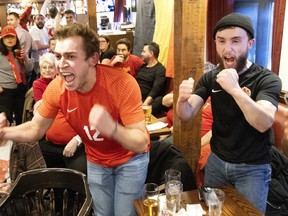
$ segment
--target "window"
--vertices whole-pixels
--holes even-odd
[[[272,42],[273,18],[274,0],[235,0],[234,5],[234,11],[249,16],[251,19],[254,27],[255,33],[255,39],[256,43],[250,51],[249,58],[251,61],[268,68],[271,69],[271,62]]]

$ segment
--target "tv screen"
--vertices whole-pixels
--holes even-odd
[[[96,8],[97,12],[113,12],[115,7],[114,0],[97,0],[96,4]]]

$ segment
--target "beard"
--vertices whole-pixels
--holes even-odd
[[[43,29],[44,25],[45,24],[40,23],[42,24],[38,23],[40,24],[36,24],[36,25],[39,29]]]
[[[236,73],[242,72],[243,72],[243,71],[246,66],[247,61],[248,57],[248,51],[247,51],[241,55],[237,58],[236,59],[236,67],[234,69],[238,72]],[[219,54],[217,54],[217,58],[219,63],[219,67],[221,70],[225,69],[223,61],[224,61]]]
[[[147,65],[149,62],[150,58],[148,57],[143,57],[142,55],[142,59]]]

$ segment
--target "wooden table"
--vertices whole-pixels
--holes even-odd
[[[222,211],[222,216],[258,216],[263,215],[262,213],[251,204],[237,191],[234,188],[230,187],[222,187],[224,188],[220,188],[225,192],[225,200]],[[187,203],[188,204],[198,204],[200,203],[202,207],[206,212],[206,216],[208,215],[208,207],[206,206],[204,201],[199,201],[198,196],[198,192],[197,190],[193,190],[191,191],[187,191],[182,193],[182,205],[185,209]],[[142,201],[143,200],[135,200],[134,202],[134,206],[138,215],[140,216],[144,216],[144,207]]]
[[[157,137],[161,135],[167,135],[171,134],[171,132],[170,128],[166,127],[161,129],[150,131],[149,130],[150,137]],[[152,115],[151,118],[151,124],[159,122],[159,121],[156,117]]]

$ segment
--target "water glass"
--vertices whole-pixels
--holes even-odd
[[[209,209],[209,216],[221,216],[222,214],[222,210],[223,204],[225,200],[225,194],[222,190],[218,189],[212,189],[207,195],[207,202]]]
[[[181,208],[181,198],[183,190],[183,185],[180,181],[176,180],[169,180],[165,185],[166,203],[166,205],[167,209],[174,213],[179,211]]]
[[[165,185],[168,181],[175,180],[181,182],[181,172],[177,170],[173,169],[169,169],[165,171]]]

